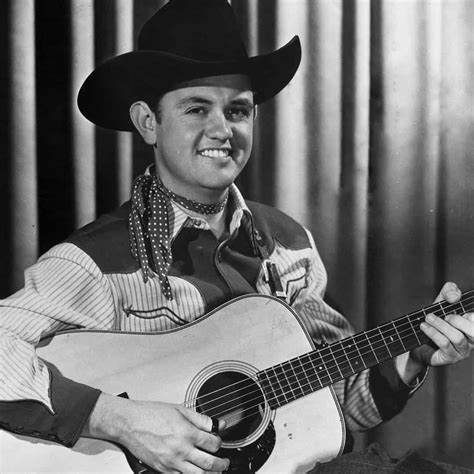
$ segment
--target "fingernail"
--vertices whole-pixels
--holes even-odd
[[[430,313],[430,314],[427,315],[426,318],[427,321],[432,322],[435,320],[435,316],[434,315]]]

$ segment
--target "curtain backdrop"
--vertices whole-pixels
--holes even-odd
[[[251,54],[263,53],[281,46],[297,33],[303,44],[303,62],[293,82],[273,101],[259,107],[253,155],[239,182],[247,197],[280,207],[312,230],[329,273],[328,295],[359,330],[381,323],[430,302],[445,280],[454,280],[464,289],[473,288],[474,181],[474,1],[464,0],[232,0]],[[0,288],[3,297],[22,285],[24,268],[35,261],[39,254],[68,235],[75,228],[126,200],[131,180],[152,160],[152,154],[134,135],[96,129],[80,115],[75,104],[78,87],[94,65],[108,57],[132,49],[139,27],[164,1],[153,0],[10,0],[0,3],[0,102],[2,106],[0,133],[0,201],[2,206]],[[415,395],[402,415],[357,441],[359,445],[372,440],[382,441],[394,456],[414,447],[426,455],[472,467],[473,359],[451,368],[432,370],[424,387]]]

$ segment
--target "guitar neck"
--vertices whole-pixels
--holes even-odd
[[[449,314],[463,314],[474,308],[474,289],[463,294],[461,299],[456,303],[450,303],[446,300],[430,305],[369,330],[319,348],[303,355],[271,367],[258,373],[258,378],[264,390],[271,408],[277,408],[345,378],[395,357],[428,342],[429,338],[420,330],[420,324],[425,318],[427,314],[432,313],[442,318]]]

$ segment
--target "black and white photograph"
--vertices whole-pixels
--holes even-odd
[[[474,469],[474,0],[4,0],[0,5],[0,248],[0,473],[111,473],[362,474],[471,473]]]

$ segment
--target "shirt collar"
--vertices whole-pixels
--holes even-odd
[[[249,237],[254,251],[257,256],[258,252],[257,245],[255,239],[255,229],[252,214],[237,186],[233,183],[229,189],[228,210],[229,222],[230,222],[228,231],[231,236],[235,235],[242,225]],[[199,228],[208,229],[209,227],[204,219],[199,220],[187,210],[173,201],[171,201],[171,211],[169,215],[170,231],[170,244],[184,227],[197,227],[197,221],[200,221]],[[151,164],[145,169],[145,174],[150,175],[155,165]]]
[[[236,185],[232,184],[229,189],[228,211],[229,228],[227,230],[231,236],[235,234],[242,225],[251,237],[253,232],[253,218],[250,210]],[[184,208],[180,206],[171,200],[172,208],[172,215],[168,217],[171,226],[170,233],[171,242],[173,241],[182,229],[184,227],[193,227],[208,228],[206,220],[197,218]],[[197,225],[198,220],[203,224]],[[250,241],[254,242],[252,236]]]

